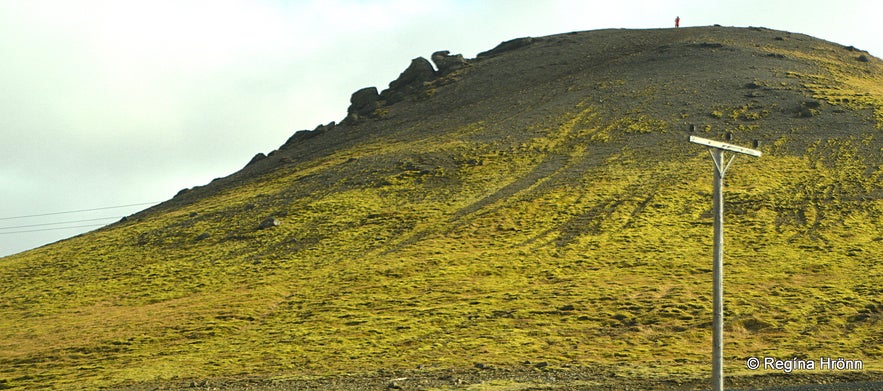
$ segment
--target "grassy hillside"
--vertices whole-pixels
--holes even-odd
[[[763,29],[693,28],[674,30],[608,30],[542,37],[523,47],[472,60],[467,67],[432,81],[404,101],[378,108],[377,118],[343,123],[288,145],[240,172],[98,231],[0,260],[0,387],[77,389],[155,380],[258,377],[286,379],[404,369],[434,370],[471,367],[601,368],[624,378],[692,379],[706,376],[711,334],[711,160],[703,148],[686,142],[690,123],[702,137],[722,139],[728,131],[740,145],[759,140],[762,158],[737,158],[726,179],[726,372],[748,375],[746,357],[813,358],[825,356],[861,359],[869,371],[883,366],[883,63],[865,53],[801,35]],[[278,218],[280,226],[257,229],[267,217]]]

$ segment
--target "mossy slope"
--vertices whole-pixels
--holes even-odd
[[[553,366],[611,366],[624,377],[700,377],[707,366],[710,335],[711,160],[702,148],[685,142],[689,123],[704,137],[721,138],[728,132],[742,145],[759,139],[762,159],[737,158],[726,179],[726,364],[728,373],[744,373],[745,356],[862,358],[867,368],[883,367],[883,140],[883,68],[880,61],[850,49],[801,35],[762,29],[697,28],[647,31],[609,30],[544,37],[525,47],[485,58],[426,87],[427,91],[384,109],[383,118],[345,124],[295,143],[240,172],[109,227],[0,261],[0,377],[6,386],[88,388],[155,379],[258,376],[297,377],[416,367],[437,368],[546,362]],[[270,215],[282,221],[276,228],[258,230],[258,223]]]

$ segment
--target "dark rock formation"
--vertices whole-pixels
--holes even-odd
[[[389,87],[378,94],[377,88],[373,87],[362,88],[352,94],[344,123],[351,124],[364,118],[380,118],[382,115],[378,109],[404,100],[406,97],[425,90],[429,84],[438,78],[462,68],[469,63],[461,54],[451,55],[449,51],[437,51],[430,56],[435,67],[426,59],[422,57],[414,58],[406,69],[396,79],[389,83]],[[290,140],[285,145],[297,140]]]
[[[429,61],[422,57],[419,57],[412,60],[410,65],[402,72],[398,78],[390,83],[388,89],[383,91],[380,95],[380,99],[386,102],[386,104],[393,104],[403,100],[405,96],[420,90],[424,87],[424,83],[431,81],[435,78],[435,72]]]
[[[402,72],[398,78],[390,83],[389,86],[391,90],[398,90],[405,89],[409,87],[418,87],[422,86],[424,82],[430,81],[434,78],[435,74],[434,70],[429,61],[422,57],[419,57],[412,60],[409,66]]]
[[[350,100],[351,104],[347,110],[348,114],[348,118],[357,119],[365,117],[372,117],[379,106],[379,102],[378,101],[380,97],[376,87],[367,87],[359,90],[352,94]]]
[[[271,216],[266,218],[262,220],[258,227],[259,231],[260,230],[276,227],[282,223],[277,219],[276,218]]]
[[[438,75],[443,76],[462,68],[467,65],[467,61],[463,58],[462,54],[450,55],[450,51],[444,50],[446,51],[438,51],[432,54],[431,59],[438,70]]]

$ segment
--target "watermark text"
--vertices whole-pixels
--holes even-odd
[[[796,371],[860,371],[864,369],[863,360],[826,357],[821,357],[817,360],[794,358],[784,360],[773,357],[749,357],[746,361],[746,367],[750,370],[754,370],[781,371],[785,373],[790,373]]]

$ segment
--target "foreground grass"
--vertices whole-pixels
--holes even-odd
[[[676,162],[637,160],[638,151],[626,149],[593,169],[580,166],[593,148],[573,139],[589,139],[604,126],[585,111],[513,151],[461,137],[481,127],[479,123],[450,137],[467,141],[377,145],[342,152],[306,166],[283,168],[248,185],[161,215],[148,216],[3,261],[2,376],[12,385],[54,384],[61,388],[180,377],[319,375],[392,368],[516,365],[525,362],[618,366],[625,377],[695,376],[705,370],[710,332],[710,162],[699,152]],[[880,366],[881,272],[883,201],[866,196],[880,187],[881,168],[869,172],[857,156],[841,152],[830,167],[811,158],[775,154],[755,161],[740,161],[728,177],[727,254],[727,372],[742,373],[746,356],[863,358],[867,367]],[[347,177],[328,185],[325,191],[298,194],[297,185],[303,178],[377,158],[403,161],[394,173],[365,173],[372,183],[351,183]],[[453,164],[423,167],[419,158],[441,153],[452,156]],[[283,224],[267,231],[255,229],[262,218],[276,215]],[[848,139],[836,145],[846,151],[856,148]]]
[[[763,133],[763,123],[795,114],[769,103],[727,102],[695,112],[653,114],[646,106],[617,117],[595,100],[585,99],[567,109],[501,132],[482,121],[420,137],[421,122],[309,161],[280,165],[276,170],[198,200],[144,214],[95,232],[0,261],[0,387],[82,389],[149,380],[260,377],[287,379],[389,370],[524,366],[527,361],[553,368],[597,366],[624,378],[692,380],[707,373],[711,317],[711,163],[703,148],[689,145],[674,130],[685,120],[705,120],[745,136]],[[881,154],[879,68],[859,77],[842,56],[824,49],[806,59],[827,65],[815,73],[792,72],[783,80],[756,80],[756,84],[790,89],[793,83],[836,109],[868,111],[872,121],[848,132],[810,133],[807,123],[782,130],[766,145],[761,159],[739,159],[728,174],[726,193],[726,373],[752,375],[745,367],[746,357],[861,359],[868,370],[883,368],[883,287],[883,211]],[[655,90],[618,82],[596,87],[613,98],[659,106]],[[271,215],[282,223],[260,231],[258,224]],[[500,380],[487,386],[518,389],[514,380]],[[801,60],[804,53],[761,48]]]

